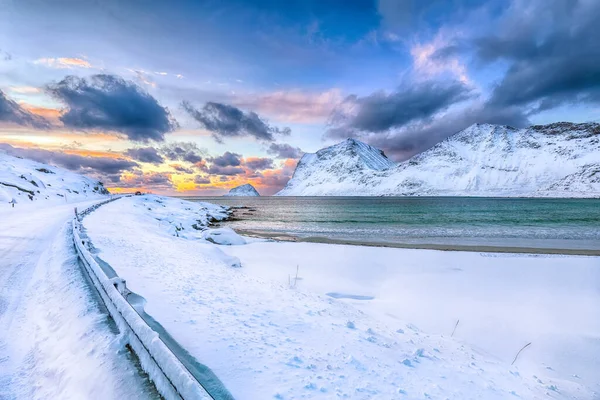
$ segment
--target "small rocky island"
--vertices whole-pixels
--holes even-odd
[[[260,195],[256,189],[250,184],[244,184],[231,189],[228,193],[223,196],[225,196],[229,197],[230,196],[260,196]]]

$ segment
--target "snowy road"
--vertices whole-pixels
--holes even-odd
[[[156,396],[152,385],[139,373],[130,356],[119,344],[118,333],[107,317],[81,271],[73,248],[69,222],[75,205],[81,209],[95,201],[38,208],[21,207],[0,209],[0,399],[39,398],[147,398]]]

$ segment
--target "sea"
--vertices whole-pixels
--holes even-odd
[[[323,239],[388,244],[484,246],[600,250],[600,199],[505,198],[449,197],[185,197],[189,200],[209,202],[236,208],[235,220],[225,223],[235,230],[258,233],[268,236],[287,235],[299,238]]]

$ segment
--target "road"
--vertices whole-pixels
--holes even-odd
[[[116,328],[102,308],[94,291],[81,271],[72,243],[70,223],[75,205],[81,210],[94,202],[39,207],[0,207],[0,399],[101,398],[135,398],[144,399],[158,397],[153,387],[135,364],[136,360],[123,346]]]

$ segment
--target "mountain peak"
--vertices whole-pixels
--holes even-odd
[[[377,171],[382,171],[395,166],[395,163],[388,159],[383,151],[351,137],[339,143],[320,150],[316,154],[316,158],[328,159],[335,157],[343,157],[345,161],[350,160],[358,167],[364,168]]]
[[[225,196],[255,196],[253,197],[260,196],[260,195],[256,189],[250,184],[244,184],[242,185],[241,185],[231,189]]]

